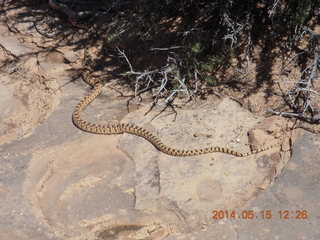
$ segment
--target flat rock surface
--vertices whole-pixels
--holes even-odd
[[[33,224],[39,229],[39,236],[46,233],[48,237],[63,239],[80,239],[107,235],[117,226],[131,230],[118,233],[126,236],[137,235],[131,239],[151,237],[155,239],[200,228],[204,224],[208,224],[212,208],[238,208],[256,195],[260,188],[266,188],[274,179],[278,163],[286,160],[286,154],[281,155],[278,148],[245,158],[238,158],[219,153],[185,158],[168,156],[156,150],[150,143],[139,137],[126,134],[115,136],[94,135],[82,132],[73,126],[70,117],[78,95],[76,85],[68,85],[63,91],[66,95],[51,116],[28,137],[1,146],[2,162],[1,166],[3,186],[1,191],[5,202],[2,212],[4,219],[13,219],[11,224],[7,221],[6,229],[10,228],[13,235],[8,235],[7,239],[24,236],[18,234],[16,223]],[[122,121],[137,123],[155,132],[170,145],[184,149],[192,147],[211,146],[212,142],[241,151],[249,151],[249,146],[239,144],[232,136],[237,135],[241,142],[248,142],[247,131],[262,120],[258,117],[250,117],[250,113],[242,109],[234,102],[229,99],[223,99],[215,108],[207,106],[192,110],[180,110],[174,123],[172,114],[150,120],[157,113],[143,114],[148,108],[144,107],[125,116]],[[233,126],[228,126],[228,131],[224,131],[220,125],[230,117],[225,111],[226,106],[241,119]],[[100,98],[92,106],[104,104]],[[210,120],[207,116],[215,116],[215,121]],[[185,120],[194,118],[194,123]],[[154,234],[149,234],[151,228]]]
[[[218,219],[210,224],[203,230],[198,232],[185,235],[180,234],[169,237],[165,239],[215,239],[248,240],[261,239],[265,240],[274,239],[306,239],[315,240],[320,238],[319,224],[320,208],[319,202],[320,176],[319,178],[320,164],[319,158],[320,150],[320,137],[310,133],[306,133],[296,141],[292,157],[282,171],[281,175],[278,176],[271,187],[263,191],[253,200],[236,210],[236,214],[240,217]],[[253,211],[253,219],[246,219],[248,211]],[[230,212],[235,209],[222,209]],[[272,214],[267,217],[267,210]]]
[[[35,52],[36,48],[34,45],[23,43],[16,38],[15,34],[9,31],[7,26],[3,24],[0,24],[0,45],[4,47],[7,51],[15,57],[21,57],[32,53]]]

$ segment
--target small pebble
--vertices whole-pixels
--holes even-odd
[[[76,62],[79,58],[79,56],[77,52],[71,51],[67,51],[69,52],[64,53],[64,58],[68,63],[72,63]]]

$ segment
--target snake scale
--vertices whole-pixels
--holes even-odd
[[[144,128],[128,123],[109,123],[102,125],[91,123],[81,118],[81,114],[84,109],[101,93],[103,85],[100,81],[92,80],[89,71],[84,71],[83,76],[84,80],[89,84],[93,86],[93,88],[76,106],[72,116],[72,120],[77,127],[82,130],[90,133],[101,134],[106,135],[127,133],[139,136],[144,138],[154,145],[158,150],[168,155],[184,157],[185,156],[192,156],[205,154],[219,152],[229,154],[238,157],[244,157],[264,151],[272,148],[278,145],[272,145],[268,147],[244,153],[238,152],[234,150],[228,148],[222,147],[211,147],[202,149],[188,150],[181,150],[172,148],[164,144],[159,137]]]

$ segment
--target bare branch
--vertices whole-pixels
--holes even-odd
[[[175,49],[183,48],[187,48],[184,46],[172,46],[174,47],[162,48],[152,48],[149,50],[154,51],[167,51]]]
[[[229,34],[226,35],[222,38],[225,40],[229,39],[230,41],[231,39],[231,49],[236,44],[238,40],[237,38],[240,32],[241,32],[245,25],[244,24],[240,24],[234,21],[225,13],[224,15],[223,13],[224,22],[227,27]]]
[[[171,66],[178,66],[179,60],[172,57],[167,57],[167,64],[163,67],[159,69],[151,70],[146,70],[142,72],[138,71],[135,71],[129,59],[124,52],[117,48],[119,55],[125,59],[128,65],[130,70],[123,75],[135,76],[135,97],[139,96],[139,92],[142,88],[146,90],[153,88],[156,90],[153,93],[153,101],[149,104],[152,106],[165,104],[166,105],[171,104],[175,97],[180,93],[186,94],[188,96],[188,100],[197,92],[198,88],[198,75],[199,73],[196,67],[194,71],[195,79],[195,89],[191,91],[185,82],[185,78],[181,79],[178,72]],[[179,85],[171,90],[166,89],[170,81],[175,81]],[[158,103],[159,98],[164,98],[164,103]]]
[[[275,0],[270,11],[269,16],[272,20],[273,17],[276,13],[276,11],[279,7],[281,3],[281,0]]]

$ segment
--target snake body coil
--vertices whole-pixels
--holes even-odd
[[[93,89],[77,104],[73,113],[72,118],[75,125],[82,130],[91,133],[108,135],[113,134],[118,134],[127,133],[139,136],[144,138],[154,145],[158,150],[166,154],[174,156],[192,156],[218,152],[229,154],[238,157],[244,157],[264,151],[272,148],[277,145],[272,145],[268,147],[257,150],[252,151],[245,153],[238,152],[231,149],[226,148],[222,147],[211,147],[202,149],[188,150],[181,150],[172,148],[166,145],[155,135],[149,131],[141,127],[132,124],[126,123],[118,123],[114,124],[110,123],[103,125],[94,124],[84,120],[81,117],[81,112],[101,93],[103,85],[102,83],[89,80],[84,77],[85,81],[90,84],[93,85]]]
[[[103,134],[107,135],[112,134],[117,134],[128,133],[140,136],[144,138],[154,145],[158,150],[169,155],[176,156],[192,156],[218,152],[229,154],[238,157],[244,157],[264,151],[277,146],[277,144],[264,148],[245,153],[241,153],[224,147],[213,147],[201,149],[189,150],[180,150],[169,147],[162,142],[160,138],[144,128],[127,123],[123,123],[100,125],[91,123],[82,119],[81,116],[81,112],[101,93],[103,85],[101,82],[93,80],[86,71],[83,74],[84,81],[93,86],[93,88],[76,106],[72,116],[73,121],[76,126],[82,130],[88,132],[98,134]],[[49,5],[54,9],[65,13],[68,17],[70,22],[75,26],[86,29],[89,33],[88,40],[93,39],[91,29],[86,26],[77,23],[77,13],[72,10],[68,5],[57,1],[58,0],[49,0]],[[84,55],[88,56],[90,54],[86,54],[87,48]]]

